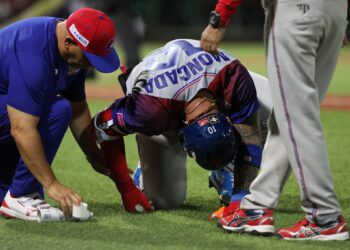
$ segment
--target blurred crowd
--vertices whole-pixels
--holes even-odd
[[[123,48],[126,56],[126,60],[125,64],[128,66],[134,66],[140,61],[139,49],[145,33],[145,24],[141,16],[134,7],[132,0],[105,0],[101,1],[91,0],[66,0],[64,7],[55,15],[57,16],[67,18],[69,14],[80,8],[87,7],[98,9],[106,13],[111,17],[115,24],[117,29],[117,39]]]
[[[125,59],[124,63],[128,66],[134,66],[140,61],[140,47],[143,40],[167,41],[181,37],[199,39],[200,32],[206,25],[208,21],[208,14],[215,4],[215,0],[149,0],[148,1],[136,0],[55,0],[60,2],[59,7],[52,13],[46,13],[45,15],[55,16],[63,18],[67,18],[69,14],[78,9],[84,7],[89,7],[101,10],[109,15],[115,23],[117,31],[117,42],[124,51]],[[263,13],[260,6],[260,1],[250,0],[244,0],[238,12],[231,21],[235,23],[235,29],[228,33],[226,39],[230,40],[234,37],[235,39],[254,40],[261,40],[262,35]],[[39,0],[0,0],[0,23],[8,21]],[[147,33],[145,24],[147,24]],[[43,3],[48,4],[45,0]]]
[[[0,23],[5,20],[17,14],[22,11],[36,1],[37,0],[0,0]]]

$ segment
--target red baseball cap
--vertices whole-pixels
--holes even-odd
[[[89,61],[98,71],[105,73],[109,73],[114,71],[119,68],[120,62],[119,58],[113,46],[114,44],[116,34],[114,25],[111,19],[103,12],[89,8],[82,8],[72,13],[68,18],[66,22],[66,27],[70,35],[82,50]]]

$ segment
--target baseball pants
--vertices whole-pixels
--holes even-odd
[[[15,143],[10,133],[10,124],[6,110],[6,97],[2,96],[0,98],[1,123],[0,127],[8,129],[1,130],[0,143],[0,201],[2,201],[8,190],[16,197],[18,197],[36,192],[39,192],[43,197],[43,187],[30,172],[22,160]],[[55,97],[49,102],[44,110],[39,122],[38,128],[45,150],[45,154],[48,161],[51,164],[55,156],[59,146],[68,127],[71,116],[71,108],[69,103],[65,98]]]
[[[260,173],[250,187],[251,195],[245,196],[240,207],[244,209],[269,208],[274,209],[277,205],[278,199],[291,171],[296,175],[300,191],[302,209],[305,213],[308,220],[316,223],[323,224],[334,220],[340,213],[340,207],[334,190],[327,151],[320,119],[320,106],[333,75],[347,24],[346,18],[347,6],[347,0],[265,0],[267,19],[266,32],[268,44],[267,60],[269,80],[274,108],[269,121],[269,132],[263,153],[261,169]]]

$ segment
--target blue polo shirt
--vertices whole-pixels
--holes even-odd
[[[27,19],[11,24],[0,31],[0,127],[6,116],[6,105],[9,105],[21,111],[35,116],[40,117],[47,102],[53,97],[59,94],[72,101],[81,101],[85,99],[85,93],[84,86],[86,71],[82,70],[75,71],[70,69],[69,65],[63,60],[59,54],[56,33],[56,25],[59,19],[51,17],[36,17]]]

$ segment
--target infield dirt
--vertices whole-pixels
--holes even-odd
[[[118,86],[114,85],[115,86],[105,86],[88,84],[86,88],[87,99],[90,100],[99,100],[108,101],[112,102],[115,99],[123,96],[123,94],[121,90]],[[322,109],[331,110],[350,110],[350,96],[344,95],[345,96],[335,95],[327,95],[323,101],[321,105]]]

